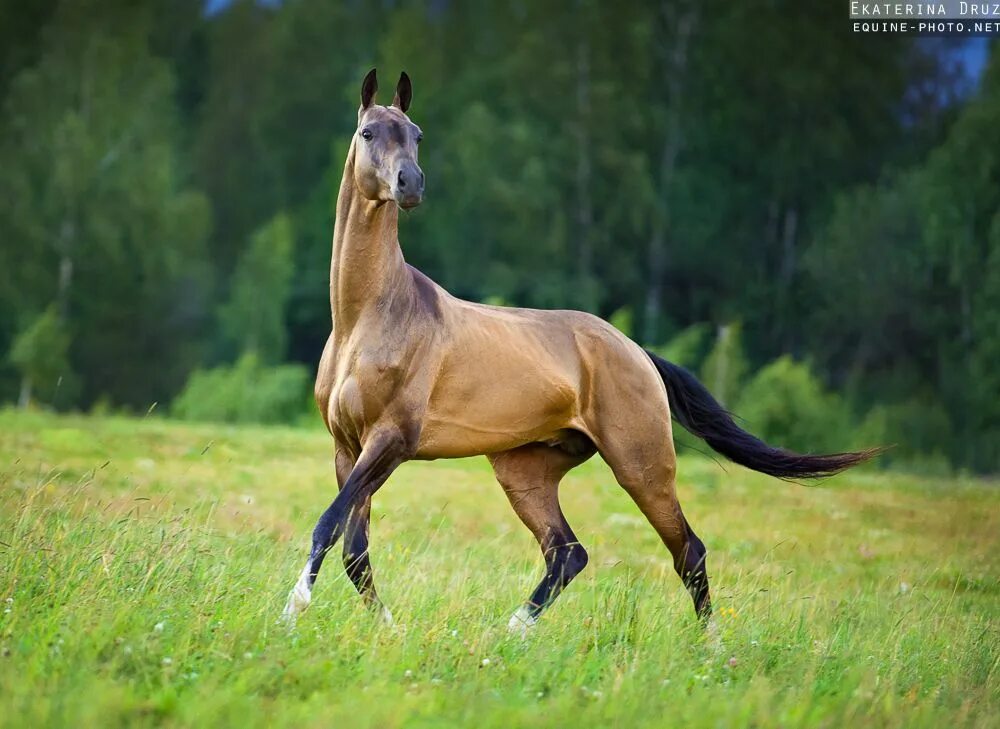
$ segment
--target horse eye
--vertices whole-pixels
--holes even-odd
[[[362,138],[367,141],[370,141],[373,137],[373,133],[368,129],[364,129],[361,133]]]

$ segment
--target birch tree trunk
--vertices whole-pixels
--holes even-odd
[[[682,147],[682,103],[688,63],[689,41],[697,21],[697,5],[689,0],[682,3],[680,8],[668,0],[662,0],[660,7],[660,21],[665,27],[665,40],[662,45],[667,52],[661,76],[667,109],[663,138],[655,184],[657,203],[653,215],[647,258],[649,277],[645,306],[644,333],[646,343],[654,344],[659,336],[664,280],[667,264],[666,246],[670,233],[671,219],[668,200],[675,176],[677,159]]]

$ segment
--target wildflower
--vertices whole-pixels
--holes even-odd
[[[485,667],[490,665],[490,659],[488,658],[484,658],[481,662],[481,666]]]
[[[166,622],[163,621],[156,623],[153,628],[154,632],[160,633],[164,631],[165,623]]]
[[[162,659],[162,663],[164,666],[168,666],[172,664],[172,658],[170,657],[165,657]]]
[[[736,657],[735,656],[731,656],[728,660],[727,665],[731,668],[735,668],[738,662]]]
[[[413,675],[413,671],[408,669],[404,673],[404,678],[410,679]]]

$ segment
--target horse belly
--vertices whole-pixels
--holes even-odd
[[[463,378],[452,375],[435,389],[424,416],[417,454],[418,458],[447,458],[471,456],[504,451],[527,443],[552,439],[562,430],[571,426],[576,412],[576,391],[567,383],[555,378],[539,378],[523,372],[521,377],[504,378],[491,371],[488,365],[479,372]]]

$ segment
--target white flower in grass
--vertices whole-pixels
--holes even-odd
[[[165,626],[165,622],[161,620],[161,622],[156,623],[153,628],[153,632],[159,633],[163,632]]]
[[[166,666],[172,665],[172,658],[168,656],[169,657],[165,657],[162,659],[162,663],[165,667]]]
[[[481,662],[481,666],[486,667],[490,665],[490,659],[488,658],[483,658]]]

